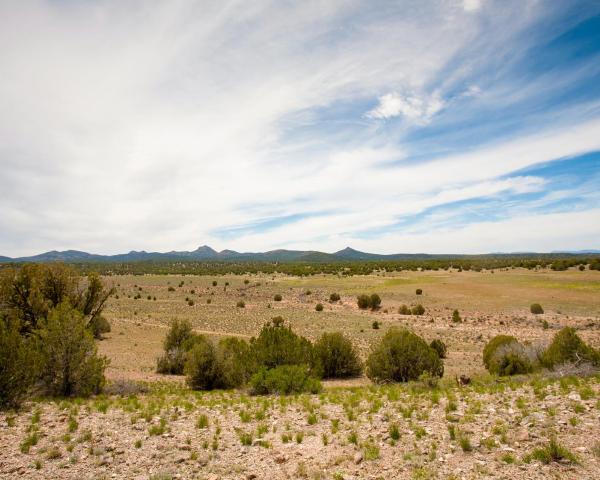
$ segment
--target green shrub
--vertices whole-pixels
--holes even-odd
[[[459,323],[463,320],[462,319],[458,310],[456,308],[453,312],[452,317],[452,321],[455,323]]]
[[[372,351],[367,360],[367,376],[374,381],[379,382],[393,381],[398,382],[404,382],[418,379],[420,375],[426,372],[433,376],[441,377],[443,373],[443,363],[436,351],[432,348],[419,336],[409,330],[392,328],[385,335]]]
[[[186,354],[198,340],[198,335],[193,332],[191,323],[186,320],[180,320],[176,319],[171,324],[171,326],[163,342],[164,354],[157,359],[157,373],[180,375],[184,373],[184,366],[186,359]]]
[[[372,310],[376,310],[380,308],[381,302],[381,297],[376,293],[370,295],[362,294],[357,297],[357,304],[360,309],[366,309],[370,308]]]
[[[236,307],[239,308],[245,308],[245,302],[242,300],[241,300],[237,302]]]
[[[250,347],[246,341],[233,337],[227,337],[220,340],[218,347],[218,361],[220,365],[221,379],[220,383],[225,387],[229,388],[238,387],[246,384],[249,379],[251,374],[255,369]]]
[[[282,295],[280,294],[275,294],[274,297],[274,301],[278,302],[282,301]]]
[[[533,369],[533,363],[532,356],[525,347],[512,336],[498,335],[490,340],[484,348],[483,355],[483,361],[487,370],[491,373],[503,376],[530,373]]]
[[[542,307],[539,303],[534,303],[530,305],[530,310],[532,314],[543,314],[544,312],[543,308]]]
[[[360,309],[365,309],[370,308],[370,299],[369,295],[365,294],[362,294],[357,297],[357,304]]]
[[[10,321],[6,318],[0,318],[0,409],[18,407],[35,379],[35,365],[36,353],[33,349],[30,342],[20,335],[17,321]]]
[[[411,315],[411,309],[406,305],[404,304],[400,307],[399,308],[398,313],[402,315]]]
[[[323,311],[324,307],[321,303],[317,303],[315,307],[315,310],[319,312],[322,311]]]
[[[430,347],[434,349],[437,353],[439,357],[439,358],[444,359],[447,357],[447,348],[444,342],[438,339],[434,339],[430,344]]]
[[[545,367],[552,368],[556,365],[569,362],[586,362],[591,363],[597,366],[600,365],[600,353],[589,346],[578,336],[574,328],[570,327],[565,327],[556,333],[551,343],[542,356],[542,362]]]
[[[362,370],[362,366],[357,352],[353,346],[351,341],[338,332],[332,333],[323,333],[314,346],[316,356],[321,368],[322,373],[324,378],[341,378],[357,376],[361,374]]]
[[[297,393],[316,393],[320,392],[322,388],[320,382],[315,378],[310,375],[306,367],[298,365],[282,365],[275,368],[269,369],[263,367],[251,378],[250,382],[252,389],[252,393],[257,395],[268,394],[276,394],[285,395]]]
[[[422,295],[422,289],[418,288],[415,293],[417,294],[415,295]]]
[[[104,371],[109,362],[105,357],[97,356],[97,349],[92,335],[86,327],[85,319],[81,313],[65,302],[49,312],[48,319],[42,322],[42,328],[36,331],[39,341],[39,349],[41,357],[41,379],[48,393],[52,395],[63,396],[77,395],[82,396],[99,393],[105,382]]]
[[[187,384],[194,390],[211,390],[215,388],[223,387],[222,374],[215,346],[205,337],[199,334],[198,339],[192,348],[187,352],[184,370]]]
[[[94,337],[94,338],[101,339],[105,333],[110,333],[111,329],[110,323],[103,316],[99,315],[89,321],[88,327]]]
[[[419,316],[424,314],[425,313],[425,309],[424,308],[421,304],[418,304],[411,309],[411,314],[413,315],[417,315]]]
[[[380,328],[380,324],[379,321],[376,320],[372,322],[372,329],[375,329],[376,330]]]
[[[273,319],[272,324],[268,323],[263,326],[259,335],[256,339],[251,340],[251,346],[252,352],[258,366],[263,366],[267,368],[272,368],[283,365],[305,365],[314,369],[315,365],[315,361],[313,347],[310,341],[303,337],[299,336],[292,331],[291,327],[283,325],[283,319],[279,320]]]
[[[330,302],[336,302],[340,300],[341,298],[339,294],[337,293],[331,293],[330,296]]]

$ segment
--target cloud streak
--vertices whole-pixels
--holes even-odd
[[[522,85],[524,75],[514,59],[574,26],[561,23],[566,11],[547,8],[538,2],[419,2],[278,2],[155,2],[123,1],[59,2],[26,0],[0,6],[0,77],[0,254],[16,256],[52,249],[76,248],[102,253],[115,253],[132,249],[161,250],[192,249],[201,244],[245,250],[293,247],[337,250],[356,240],[366,250],[403,251],[412,248],[394,226],[431,208],[493,196],[510,201],[518,193],[545,192],[553,182],[518,171],[533,165],[600,149],[598,96],[593,86],[598,74],[590,61],[575,68],[554,68]],[[575,98],[558,102],[559,90],[577,83],[583,89]],[[594,13],[578,6],[567,18],[585,19]],[[432,238],[443,251],[442,238],[433,231]],[[584,208],[594,209],[596,200],[589,198]],[[384,233],[365,241],[368,231]]]

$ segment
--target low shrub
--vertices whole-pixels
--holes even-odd
[[[337,293],[334,293],[330,294],[330,302],[336,302],[340,300],[341,298],[339,294]]]
[[[459,323],[463,320],[462,319],[458,310],[456,308],[453,312],[452,317],[452,321],[455,323]]]
[[[434,349],[437,353],[439,357],[439,358],[444,359],[447,357],[447,349],[446,344],[442,341],[438,339],[434,339],[430,344],[430,347]]]
[[[180,375],[184,373],[184,367],[187,353],[199,339],[198,335],[194,333],[190,322],[186,320],[174,320],[163,342],[164,354],[157,359],[157,372],[164,374]]]
[[[266,394],[272,394],[287,395],[297,393],[320,393],[322,386],[318,380],[310,375],[306,367],[298,365],[283,365],[270,369],[263,367],[251,378],[250,382],[253,394],[259,395]]]
[[[230,388],[238,387],[246,384],[255,368],[255,365],[250,346],[246,341],[233,337],[227,337],[220,340],[217,349],[218,360],[221,377],[220,383],[223,387]]]
[[[411,312],[412,315],[422,316],[425,312],[425,310],[424,308],[421,304],[417,304],[416,306],[412,307]]]
[[[321,303],[317,303],[315,307],[315,309],[318,313],[319,312],[323,311],[324,307]]]
[[[415,295],[422,295],[422,289],[418,288],[415,293],[417,294]]]
[[[282,301],[282,295],[280,294],[275,294],[274,297],[274,301],[278,302]]]
[[[535,357],[535,352],[531,349],[527,348],[511,336],[499,335],[490,340],[484,349],[483,356],[484,365],[490,373],[505,376],[528,373],[533,370]]]
[[[542,362],[545,367],[552,368],[557,365],[570,362],[575,363],[586,362],[600,367],[600,353],[585,343],[577,334],[574,328],[570,327],[565,327],[556,333],[551,343],[542,356]]]
[[[211,390],[223,386],[222,377],[222,371],[217,356],[216,348],[206,337],[199,335],[197,340],[193,347],[187,352],[184,370],[187,384],[194,390]]]
[[[104,334],[111,332],[111,326],[107,319],[100,315],[94,317],[89,321],[88,326],[94,338],[98,339],[102,339]]]
[[[237,302],[236,307],[239,308],[245,308],[245,302],[242,300],[241,300]]]
[[[35,353],[31,346],[30,342],[20,335],[18,321],[10,321],[6,318],[0,318],[0,409],[18,407],[34,381]]]
[[[424,339],[409,330],[391,328],[373,349],[367,360],[367,376],[375,382],[385,382],[389,381],[404,382],[417,379],[426,372],[433,376],[441,377],[443,373],[443,363],[436,351],[427,344]]]
[[[379,321],[376,320],[372,322],[372,329],[375,329],[376,330],[380,328],[380,324]]]
[[[403,305],[399,307],[398,313],[402,315],[411,315],[411,310],[407,305],[403,304]]]
[[[323,377],[326,378],[341,378],[357,376],[361,374],[362,370],[362,366],[358,354],[351,341],[338,332],[332,333],[324,333],[317,341],[314,347],[317,360],[320,365]]]
[[[366,294],[362,294],[357,297],[357,304],[360,309],[367,309],[376,310],[380,308],[381,302],[381,298],[376,292],[370,295]]]
[[[530,307],[530,312],[533,314],[543,314],[544,312],[543,308],[542,307],[539,303],[532,303]]]
[[[63,303],[49,312],[47,320],[43,321],[41,329],[36,331],[39,343],[38,347],[42,369],[41,374],[41,379],[47,393],[51,395],[62,396],[69,396],[73,395],[82,396],[99,393],[105,382],[104,371],[109,362],[107,358],[97,355],[97,348],[92,335],[86,325],[83,315],[67,303]]]

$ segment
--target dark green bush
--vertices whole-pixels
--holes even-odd
[[[415,295],[422,295],[422,289],[418,288],[415,293],[417,294]]]
[[[434,349],[437,353],[439,357],[439,358],[444,359],[447,357],[447,349],[446,344],[442,341],[438,339],[434,339],[430,344],[430,347]]]
[[[542,356],[542,362],[545,367],[552,368],[557,365],[570,362],[584,362],[591,363],[597,366],[600,366],[600,353],[585,343],[577,334],[574,328],[570,327],[565,327],[556,333],[551,343]]]
[[[99,339],[103,338],[103,334],[111,332],[111,327],[109,323],[103,316],[99,315],[89,321],[88,327],[95,339]]]
[[[172,323],[163,343],[164,354],[157,359],[157,373],[180,375],[184,373],[184,367],[186,359],[186,354],[198,340],[198,335],[193,332],[191,323],[186,320],[180,320],[176,319]]]
[[[398,313],[402,315],[411,315],[411,309],[406,305],[404,304],[400,307],[399,308]]]
[[[498,335],[490,340],[484,348],[483,355],[483,361],[486,368],[490,373],[503,376],[528,373],[532,371],[534,366],[533,356],[524,345],[521,344],[515,337],[503,335]]]
[[[36,352],[32,347],[31,342],[20,335],[18,322],[7,318],[0,318],[0,409],[18,407],[35,380],[36,360],[37,356]]]
[[[187,352],[184,370],[186,377],[186,381],[190,388],[197,390],[210,390],[223,387],[223,377],[220,363],[219,363],[215,346],[203,335],[199,335],[193,347]]]
[[[314,346],[316,357],[320,365],[322,373],[324,378],[341,378],[357,376],[361,374],[362,370],[362,366],[357,352],[353,346],[351,341],[338,332],[332,333],[324,333],[317,341]]]
[[[452,321],[455,323],[459,323],[463,320],[462,319],[458,310],[456,308],[453,312],[452,317]]]
[[[251,341],[251,347],[253,354],[258,366],[263,366],[267,368],[273,368],[282,365],[305,365],[313,369],[316,367],[313,346],[309,340],[296,334],[292,331],[291,327],[283,325],[283,321],[279,322],[274,319],[273,324],[269,323],[262,327],[259,336]]]
[[[83,315],[67,303],[63,303],[50,311],[47,320],[42,322],[42,327],[36,331],[39,342],[39,347],[41,362],[41,379],[49,395],[66,396],[76,395],[83,396],[99,393],[105,382],[104,371],[109,362],[105,357],[98,356],[93,337],[86,325]]]
[[[315,310],[319,312],[322,311],[323,311],[324,307],[321,303],[317,303],[315,307]]]
[[[237,302],[236,307],[241,308],[245,308],[245,302],[242,300],[241,300]]]
[[[380,308],[381,302],[381,297],[376,293],[370,295],[362,294],[357,297],[357,304],[360,309],[366,309],[370,308],[372,310],[376,310]]]
[[[367,361],[367,376],[375,382],[403,382],[417,379],[426,372],[432,376],[441,377],[443,373],[443,363],[436,351],[427,344],[424,339],[409,330],[392,328],[387,332],[378,345],[374,347]]]
[[[255,367],[250,346],[246,341],[233,337],[227,337],[220,340],[217,350],[218,361],[220,365],[221,379],[220,383],[227,388],[232,388],[241,386],[247,383],[252,372],[255,371]]]
[[[297,393],[319,393],[322,387],[318,379],[312,377],[306,367],[298,365],[282,365],[275,368],[269,369],[263,367],[252,377],[250,382],[253,394],[261,395],[266,394],[272,394],[287,395]]]
[[[276,302],[282,301],[282,295],[280,294],[275,294],[274,297],[274,301],[278,301]]]
[[[339,301],[341,297],[340,296],[338,293],[331,293],[330,296],[330,302],[335,302]]]
[[[533,314],[543,314],[544,312],[543,308],[542,307],[539,303],[532,303],[530,307],[530,312]]]
[[[372,322],[372,329],[376,329],[376,330],[380,328],[380,324],[379,321],[376,320]]]
[[[412,315],[422,316],[425,312],[425,310],[424,308],[421,304],[417,304],[416,306],[412,307],[411,312]]]
[[[370,296],[366,294],[362,294],[357,297],[357,304],[360,309],[365,309],[370,308],[371,303],[370,302]]]

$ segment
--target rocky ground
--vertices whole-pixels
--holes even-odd
[[[40,401],[27,404],[20,413],[0,413],[0,478],[72,479],[125,478],[154,479],[280,479],[497,478],[549,478],[600,479],[600,377],[550,379],[537,376],[503,381],[482,377],[466,387],[459,387],[446,380],[435,388],[420,382],[399,386],[327,386],[322,394],[291,397],[252,397],[239,392],[194,393],[173,384],[153,384],[147,393],[138,393],[134,384],[117,385],[126,395],[103,396],[86,400]],[[553,458],[543,454],[552,437],[561,446]]]

